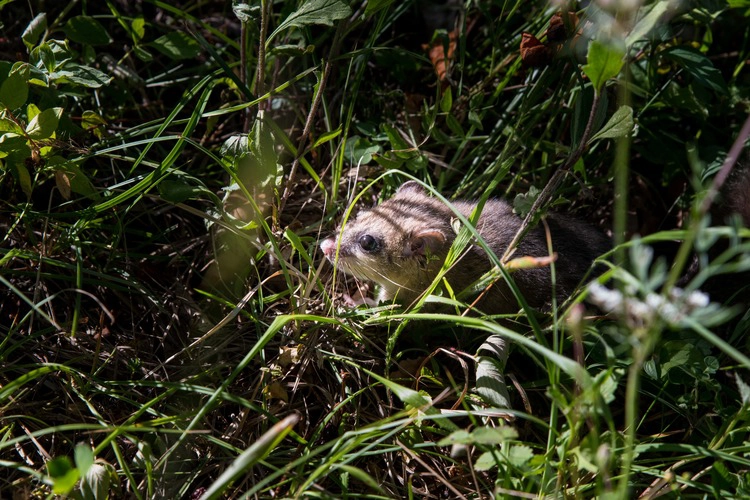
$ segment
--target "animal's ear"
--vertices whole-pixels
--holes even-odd
[[[427,194],[425,189],[418,181],[410,180],[401,185],[397,190],[396,195],[402,195],[408,193],[420,194],[425,195]]]
[[[446,238],[442,231],[432,229],[418,231],[408,239],[404,251],[405,256],[424,256],[430,254],[435,254],[446,244]]]

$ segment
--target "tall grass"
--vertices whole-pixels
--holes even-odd
[[[2,497],[66,495],[78,498],[370,497],[708,496],[741,497],[748,495],[748,317],[743,277],[749,269],[748,228],[716,217],[704,197],[722,164],[728,173],[748,135],[742,130],[748,111],[746,8],[740,3],[654,1],[640,5],[486,1],[436,7],[428,2],[259,1],[246,4],[165,3],[39,6],[11,2],[0,7],[9,45],[0,52],[0,223],[5,231],[0,248],[0,457]],[[618,246],[599,260],[606,271],[567,300],[541,312],[519,304],[520,313],[501,317],[465,317],[456,297],[426,297],[453,304],[456,314],[433,314],[386,304],[351,309],[341,301],[357,284],[333,271],[318,250],[318,242],[359,207],[385,198],[409,177],[423,182],[444,198],[506,196],[531,225],[548,210],[569,212],[611,232]],[[576,10],[580,22],[558,50],[548,29],[553,15]],[[539,66],[518,55],[525,33],[535,35],[550,56]],[[442,74],[435,46],[453,54]],[[591,39],[599,42],[603,61],[591,56]]]

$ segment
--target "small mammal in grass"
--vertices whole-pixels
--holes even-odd
[[[372,281],[381,286],[378,301],[395,300],[407,306],[413,303],[431,284],[441,268],[456,236],[456,216],[449,206],[431,195],[417,182],[409,181],[402,185],[392,198],[348,221],[336,235],[321,242],[321,248],[327,259],[342,271],[359,279]],[[574,218],[550,213],[545,219],[551,234],[552,249],[557,255],[555,265],[555,288],[558,299],[565,299],[573,292],[589,269],[593,260],[611,248],[609,238],[592,226]],[[498,257],[502,256],[523,221],[505,200],[491,199],[486,202],[476,225],[477,232]],[[456,295],[475,282],[492,267],[489,257],[476,242],[471,242],[445,276]],[[511,275],[531,307],[542,307],[550,302],[553,294],[550,266],[518,270]],[[493,314],[517,312],[520,307],[506,282],[501,277],[482,297],[476,305],[483,312]],[[529,231],[518,247],[514,256],[549,257],[547,239],[543,223]],[[469,218],[478,203],[470,201],[456,201],[452,204],[464,217]]]

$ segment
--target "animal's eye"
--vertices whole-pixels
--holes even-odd
[[[379,250],[380,246],[379,242],[372,236],[368,234],[360,236],[358,241],[360,246],[364,251],[369,253],[373,253]]]

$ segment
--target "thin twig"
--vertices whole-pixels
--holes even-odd
[[[595,91],[593,102],[588,120],[578,146],[568,158],[561,168],[556,171],[545,186],[536,199],[510,244],[507,248],[501,260],[503,264],[507,263],[515,251],[517,246],[530,228],[531,222],[535,214],[540,210],[547,205],[552,195],[557,189],[561,183],[564,177],[576,162],[581,158],[586,149],[587,144],[591,134],[600,99],[600,93]]]

